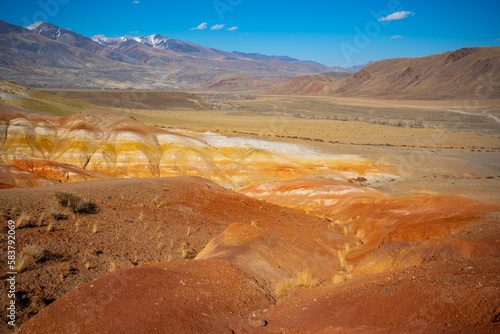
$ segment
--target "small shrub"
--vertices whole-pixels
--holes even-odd
[[[74,208],[72,208],[72,210],[74,213],[93,214],[100,212],[98,206],[94,203],[90,202],[86,202],[82,201]]]
[[[59,204],[63,207],[67,207],[75,213],[83,213],[83,214],[87,213],[91,214],[99,212],[98,206],[94,203],[85,201],[80,197],[74,194],[63,192],[57,192],[55,195]]]
[[[66,207],[71,208],[77,206],[75,205],[83,200],[78,196],[74,194],[63,192],[57,192],[55,195],[57,199],[59,204],[63,207]]]

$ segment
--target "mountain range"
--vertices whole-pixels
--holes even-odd
[[[299,76],[270,90],[265,94],[286,95],[312,95],[335,96],[350,96],[401,99],[427,99],[431,100],[448,99],[487,99],[500,98],[500,91],[497,86],[500,81],[500,47],[480,47],[476,48],[466,48],[423,57],[388,59],[371,63],[356,72],[341,80],[334,80],[322,74]]]
[[[159,34],[143,37],[124,36],[111,39],[100,34],[90,38],[67,29],[62,29],[48,22],[37,22],[25,28],[0,21],[0,78],[32,87],[75,88],[105,88],[164,89],[192,87],[222,74],[235,73],[261,77],[294,77],[298,75],[347,70],[339,67],[330,67],[311,61],[304,61],[284,56],[270,56],[254,53],[228,52],[166,37]]]

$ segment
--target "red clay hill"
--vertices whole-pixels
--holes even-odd
[[[27,263],[18,280],[22,291],[19,301],[25,312],[20,333],[115,332],[131,333],[226,332],[244,333],[301,332],[346,333],[413,332],[493,332],[499,330],[500,272],[499,206],[456,196],[430,196],[395,198],[372,189],[344,182],[310,178],[251,187],[239,194],[198,177],[97,180],[36,188],[2,190],[3,224],[9,218],[18,219],[24,209],[23,227],[18,230],[20,249],[25,249]],[[58,202],[56,192],[73,194],[99,207],[98,213],[70,212]],[[44,247],[44,261],[36,260],[27,245]],[[38,218],[45,211],[50,212],[38,225]],[[61,214],[67,218],[55,220]]]

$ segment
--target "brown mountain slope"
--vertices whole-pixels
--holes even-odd
[[[245,75],[245,74],[238,73],[236,74],[225,74],[214,77],[214,78],[203,83],[197,87],[198,90],[221,91],[236,91],[261,90],[268,89],[277,85],[288,82],[289,78],[283,77],[258,77]]]
[[[306,75],[297,77],[264,93],[264,94],[277,95],[316,95],[324,91],[326,87],[331,85],[334,83],[323,74],[319,74],[317,75]]]
[[[499,98],[498,82],[500,82],[500,47],[484,47],[480,48],[465,48],[454,51],[417,58],[403,58],[382,60],[368,65],[352,75],[338,82],[328,83],[322,76],[304,76],[298,77],[283,85],[267,92],[269,94],[302,95],[357,96],[387,98],[416,99]]]

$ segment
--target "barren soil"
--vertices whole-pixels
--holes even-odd
[[[184,107],[156,110],[155,102],[140,109],[113,109],[102,93],[96,97],[86,91],[85,105],[99,103],[106,109],[170,131],[216,132],[220,135],[294,143],[318,153],[337,154],[357,154],[371,161],[379,161],[400,177],[373,180],[351,179],[347,182],[309,177],[297,180],[256,185],[238,193],[198,177],[123,179],[112,178],[39,187],[0,190],[0,223],[4,232],[9,218],[21,224],[16,231],[18,255],[25,262],[18,276],[16,299],[21,333],[168,332],[300,333],[471,332],[485,333],[500,332],[500,215],[500,163],[500,131],[496,119],[500,105],[497,100],[479,101],[479,109],[457,112],[454,101],[407,101],[318,97],[262,96],[254,100],[224,99],[231,108],[225,111]],[[96,213],[74,212],[58,203],[57,192],[74,194],[98,207]],[[30,103],[41,100],[45,109],[61,100],[46,104],[46,97],[31,94]],[[77,112],[84,105],[63,100]],[[6,233],[1,233],[1,248],[6,249]],[[130,92],[116,92],[117,96],[131,98]],[[11,331],[3,321],[0,331]],[[5,293],[0,303],[7,305]]]

